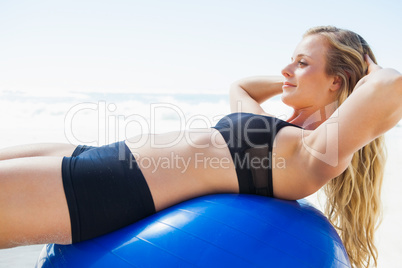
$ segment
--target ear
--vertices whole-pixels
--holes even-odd
[[[342,78],[339,76],[334,76],[330,88],[331,91],[336,91],[340,89],[342,85]]]

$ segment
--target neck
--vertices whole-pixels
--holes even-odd
[[[327,105],[323,107],[310,107],[299,109],[295,109],[292,116],[286,121],[291,123],[302,127],[307,130],[314,130],[329,118],[337,108],[335,105]]]

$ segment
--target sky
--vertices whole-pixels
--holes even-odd
[[[402,1],[344,0],[335,1],[291,0],[286,1],[238,0],[205,0],[201,1],[181,0],[108,0],[80,0],[56,1],[0,0],[0,93],[22,91],[37,94],[62,94],[66,92],[117,92],[138,93],[143,92],[226,93],[231,83],[240,78],[255,75],[280,75],[281,70],[289,61],[295,47],[307,29],[319,25],[331,25],[352,30],[363,36],[371,46],[381,66],[394,68],[402,71],[401,53]]]

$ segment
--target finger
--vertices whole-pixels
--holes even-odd
[[[368,66],[367,74],[368,74],[376,70],[381,69],[381,67],[376,64],[370,57],[368,54],[363,55],[365,56],[365,60]]]
[[[365,60],[368,65],[368,66],[373,65],[373,66],[376,65],[378,66],[370,57],[368,54],[363,55],[365,56]]]

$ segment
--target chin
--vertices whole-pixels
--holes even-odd
[[[303,94],[287,93],[284,92],[281,97],[282,102],[295,110],[297,110],[305,108],[311,106],[311,103],[317,103],[317,100],[311,100],[305,97]]]
[[[281,95],[281,99],[284,104],[294,109],[298,106],[296,104],[294,99],[295,98],[293,98],[288,94],[284,93]]]

